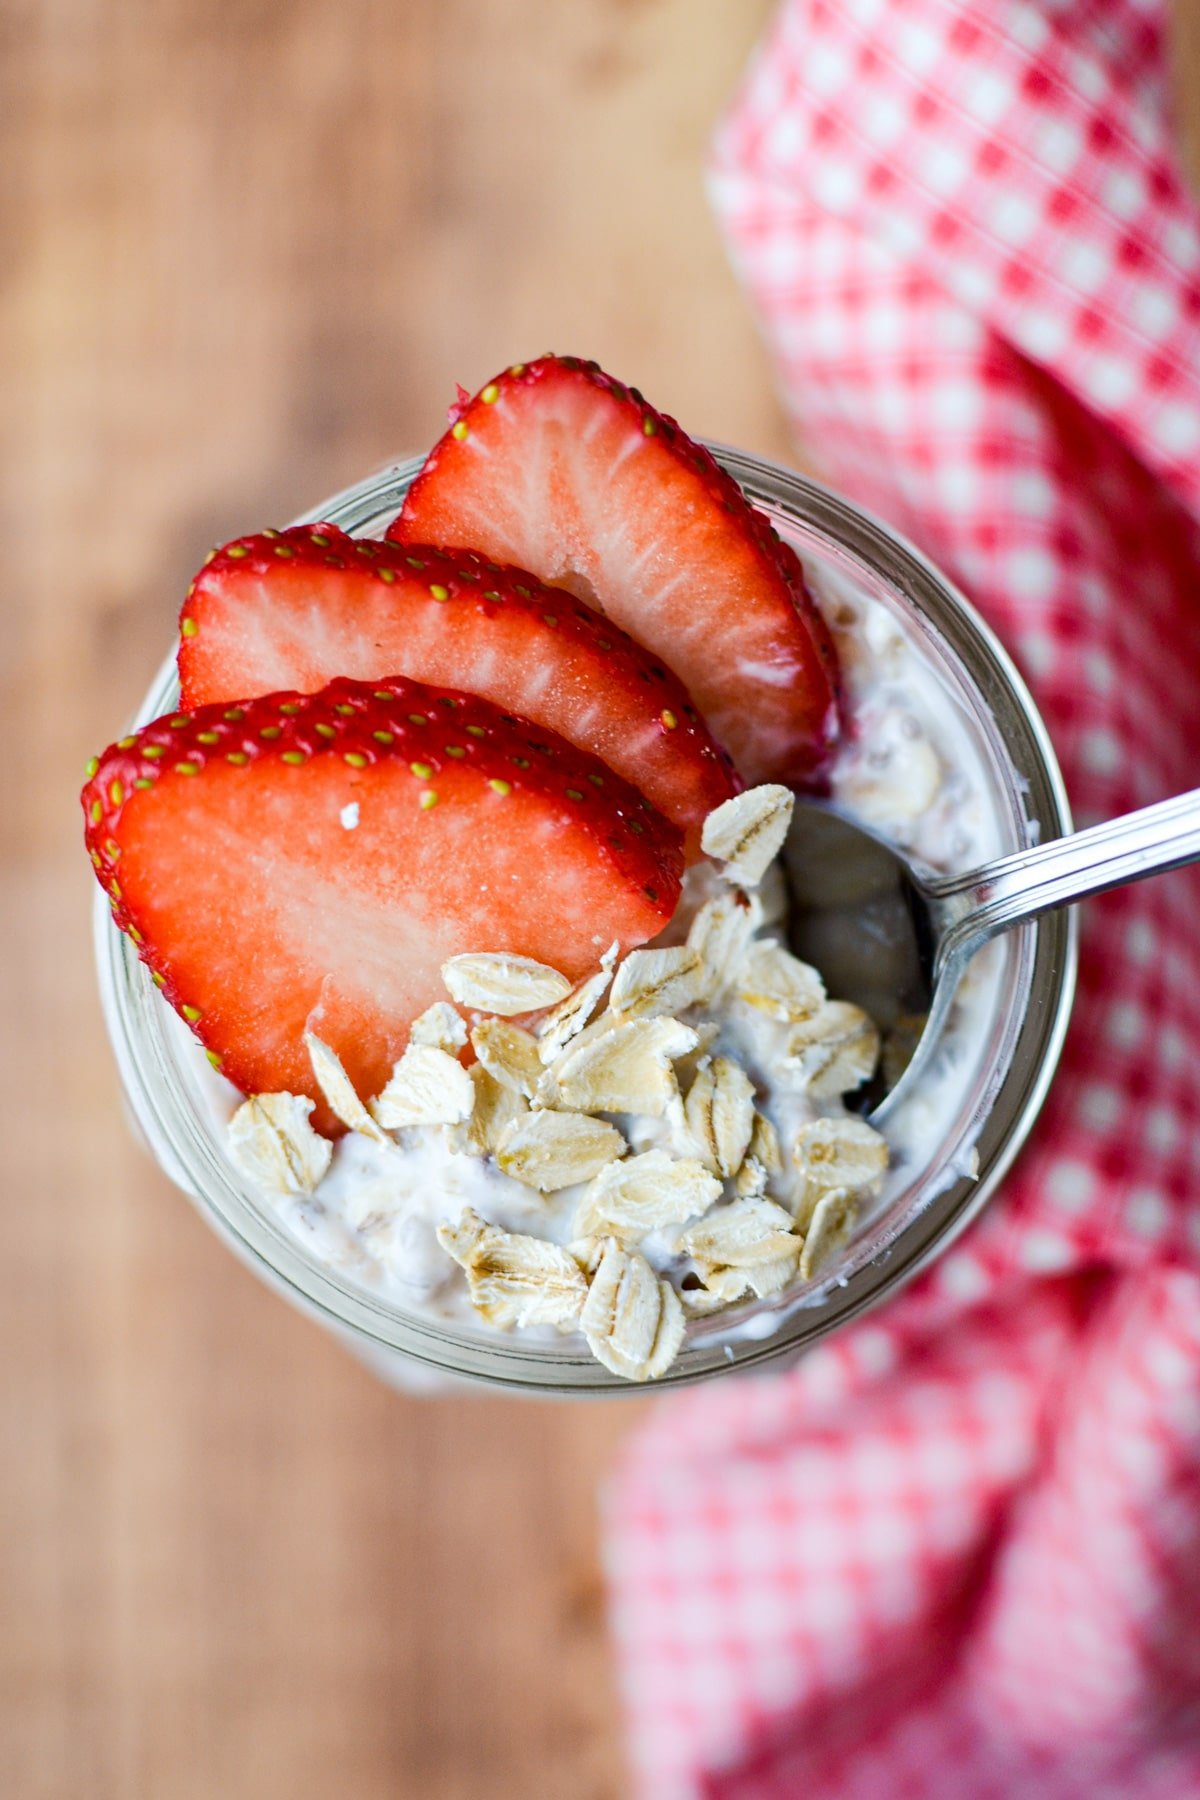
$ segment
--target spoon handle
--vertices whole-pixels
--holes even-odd
[[[1200,860],[1200,793],[1197,789],[1088,829],[1022,851],[960,875],[929,881],[927,890],[943,921],[934,974],[939,976],[951,961],[966,960],[984,941],[1029,918],[1080,899]]]

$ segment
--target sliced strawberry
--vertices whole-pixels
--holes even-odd
[[[598,760],[472,696],[393,678],[374,685],[338,680],[314,696],[280,692],[233,707],[210,706],[157,721],[103,753],[83,791],[87,843],[119,927],[128,931],[161,987],[233,1082],[247,1092],[287,1090],[320,1099],[301,1038],[308,1027],[332,1045],[364,1098],[380,1091],[414,1016],[443,994],[439,965],[456,952],[494,950],[532,956],[577,979],[613,939],[628,947],[657,934],[676,908],[682,863],[680,834],[645,799]],[[323,1105],[316,1116],[324,1130],[335,1126]]]
[[[807,591],[798,559],[709,455],[667,418],[590,362],[549,356],[511,368],[452,410],[452,427],[431,452],[388,535],[403,541],[472,546],[486,556],[532,569],[541,579],[572,588],[674,669],[746,781],[814,781],[838,727],[832,642]]]
[[[240,539],[216,554],[196,576],[182,611],[179,663],[183,705],[192,706],[289,689],[312,692],[339,675],[369,681],[394,674],[477,693],[603,758],[687,833],[689,856],[698,856],[703,817],[737,790],[728,759],[710,735],[681,684],[657,659],[564,590],[547,588],[534,577],[487,562],[472,552],[455,553],[348,538],[334,527],[322,525]]]

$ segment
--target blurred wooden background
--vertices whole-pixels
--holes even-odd
[[[393,454],[431,441],[453,389],[549,346],[593,355],[700,431],[787,455],[763,360],[708,218],[699,176],[705,136],[771,6],[767,0],[93,0],[0,0],[0,492],[7,571],[0,640],[6,763],[0,814],[3,1236],[0,1264],[0,1793],[15,1800],[307,1800],[345,1792],[369,1800],[621,1794],[621,1757],[596,1551],[595,1489],[636,1406],[562,1408],[490,1398],[421,1402],[392,1395],[240,1269],[125,1133],[94,992],[88,938],[90,890],[75,797],[85,756],[113,735],[165,650],[184,583],[209,543],[304,509]],[[1182,67],[1200,71],[1194,0],[1179,7]]]
[[[86,755],[113,737],[166,649],[185,581],[211,542],[288,517],[439,431],[454,388],[548,347],[594,355],[700,430],[777,452],[787,449],[763,361],[710,222],[700,183],[704,139],[769,9],[763,0],[0,0],[0,500],[7,553],[0,650],[6,753],[2,808],[3,1254],[0,1258],[0,1792],[9,1800],[325,1800],[452,1800],[531,1795],[596,1800],[623,1792],[616,1704],[605,1642],[595,1514],[597,1483],[637,1408],[396,1397],[253,1281],[144,1158],[125,1132],[95,996],[76,795]]]

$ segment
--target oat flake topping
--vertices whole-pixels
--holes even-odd
[[[311,1194],[328,1170],[332,1157],[332,1143],[315,1131],[309,1120],[315,1104],[311,1099],[284,1092],[256,1096],[245,1101],[234,1114],[229,1127],[229,1146],[232,1157],[242,1172],[271,1192],[290,1194]]]
[[[410,1033],[410,1043],[416,1045],[429,1045],[453,1054],[465,1046],[468,1040],[466,1025],[459,1013],[448,1002],[440,1001],[432,1005],[413,1022]]]
[[[669,1015],[680,1011],[701,999],[705,985],[703,959],[697,951],[685,945],[669,948],[633,950],[621,965],[613,983],[610,1001],[611,1010],[622,1017]]]
[[[764,786],[738,796],[709,816],[702,841],[724,868],[698,867],[685,942],[653,943],[620,958],[615,943],[576,988],[555,969],[514,954],[484,953],[452,957],[441,971],[451,997],[422,1012],[384,1090],[365,1106],[331,1047],[310,1031],[305,1039],[321,1091],[348,1128],[392,1149],[429,1144],[464,1160],[445,1179],[463,1201],[458,1217],[436,1225],[436,1242],[464,1273],[470,1303],[497,1328],[579,1329],[602,1366],[625,1380],[652,1381],[668,1371],[683,1342],[685,1320],[782,1291],[825,1270],[853,1232],[859,1196],[875,1187],[887,1166],[888,1148],[880,1133],[836,1106],[840,1096],[870,1079],[881,1052],[876,1025],[858,1006],[827,998],[820,974],[786,949],[777,857],[791,819],[792,797],[786,789]],[[230,1123],[230,1151],[238,1166],[272,1194],[319,1200],[334,1148],[311,1128],[312,1100],[277,1093],[245,1101]],[[369,1206],[352,1206],[346,1216],[385,1237],[395,1216],[395,1178],[372,1175]],[[478,1195],[481,1207],[534,1228],[510,1231],[469,1204]]]
[[[636,1019],[613,1023],[593,1036],[588,1032],[572,1043],[550,1069],[556,1104],[588,1111],[660,1115],[678,1088],[670,1061],[696,1047],[697,1034],[687,1026],[669,1018]]]
[[[474,1104],[474,1090],[469,1073],[450,1052],[429,1044],[411,1043],[395,1066],[388,1082],[369,1109],[377,1124],[390,1131],[419,1125],[458,1125],[469,1118]]]
[[[611,968],[602,965],[600,969],[546,1015],[537,1028],[539,1056],[543,1064],[551,1064],[569,1042],[584,1029],[611,982]]]
[[[757,940],[749,947],[741,961],[734,983],[734,990],[740,1000],[783,1022],[797,1024],[807,1021],[825,1002],[825,989],[819,973],[773,940]]]
[[[685,1323],[681,1301],[670,1283],[657,1278],[644,1258],[609,1239],[593,1276],[579,1324],[594,1355],[608,1370],[626,1379],[640,1381],[658,1378],[669,1369],[682,1343]]]
[[[846,1188],[835,1188],[825,1192],[815,1207],[805,1235],[800,1261],[800,1273],[803,1279],[811,1279],[833,1251],[843,1245],[849,1238],[856,1216],[856,1201]]]
[[[332,1049],[312,1032],[306,1032],[304,1039],[315,1077],[330,1108],[341,1123],[350,1129],[384,1146],[392,1142],[372,1116],[355,1090],[340,1060]]]
[[[465,1272],[473,1304],[483,1317],[503,1329],[544,1323],[565,1330],[577,1324],[588,1290],[584,1275],[569,1253],[537,1237],[508,1233],[486,1223],[473,1209],[467,1208],[456,1225],[438,1227],[438,1240]]]
[[[774,784],[765,784],[749,789],[725,802],[708,815],[703,826],[701,844],[705,853],[724,861],[726,878],[748,887],[757,886],[783,846],[794,809],[794,796],[788,788]]]
[[[499,953],[455,955],[442,965],[442,978],[453,999],[470,1008],[506,1017],[537,1011],[556,1004],[570,995],[571,983],[561,973],[530,958]]]
[[[484,1157],[495,1153],[507,1127],[528,1113],[528,1103],[518,1091],[500,1083],[482,1063],[476,1063],[467,1071],[474,1091],[473,1108],[466,1123],[454,1130],[450,1137],[451,1148],[467,1155]]]
[[[685,1126],[697,1156],[706,1167],[725,1180],[734,1176],[746,1155],[754,1127],[754,1088],[743,1069],[729,1057],[718,1056],[697,1073],[684,1103]]]
[[[542,1068],[537,1040],[532,1034],[503,1019],[490,1018],[483,1021],[472,1030],[470,1040],[479,1060],[498,1082],[527,1098],[533,1095],[542,1074]]]
[[[518,1181],[544,1192],[551,1192],[590,1179],[614,1159],[623,1155],[627,1144],[615,1126],[580,1113],[540,1111],[517,1119],[507,1126],[497,1142],[496,1159],[501,1169]]]
[[[762,919],[762,911],[758,898],[736,890],[710,899],[697,911],[688,933],[687,945],[700,955],[703,969],[698,998],[705,1003],[712,1002],[728,987]]]
[[[637,1243],[649,1232],[665,1226],[682,1225],[704,1213],[721,1194],[721,1184],[699,1161],[675,1158],[663,1150],[651,1150],[610,1165],[595,1178],[581,1202],[574,1225],[578,1238],[611,1236],[624,1243]]]
[[[791,1027],[782,1068],[795,1073],[805,1090],[815,1098],[831,1098],[850,1091],[870,1079],[880,1056],[880,1035],[866,1011],[845,1001],[828,1001],[808,1019]]]
[[[820,1118],[802,1127],[793,1145],[793,1158],[797,1166],[810,1182],[822,1189],[844,1187],[853,1190],[868,1186],[883,1175],[888,1165],[887,1140],[864,1121],[851,1118]]]

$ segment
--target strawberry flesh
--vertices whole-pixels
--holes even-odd
[[[710,455],[632,390],[580,359],[549,356],[510,368],[452,411],[452,426],[430,453],[388,535],[401,541],[470,546],[489,558],[530,569],[543,580],[569,587],[675,670],[745,781],[816,784],[838,728],[836,661],[830,637],[807,591],[799,561]]]
[[[373,683],[337,680],[316,694],[277,693],[231,707],[213,705],[161,719],[105,751],[83,791],[86,840],[118,926],[129,933],[162,989],[228,1077],[246,1093],[285,1090],[313,1097],[321,1130],[338,1129],[315,1084],[302,1037],[309,1028],[334,1048],[363,1098],[380,1091],[418,1013],[444,995],[439,966],[451,954],[491,950],[531,956],[579,979],[614,938],[624,950],[657,934],[678,902],[682,864],[681,834],[638,793],[595,758],[476,697],[397,678]]]
[[[198,573],[182,609],[179,660],[182,702],[189,707],[288,689],[312,692],[339,676],[369,681],[393,675],[474,692],[591,752],[636,786],[686,833],[689,860],[699,855],[700,828],[706,815],[738,789],[728,758],[709,733],[681,683],[660,661],[572,595],[465,550],[450,556],[432,548],[352,539],[323,523],[243,538],[218,551]]]

